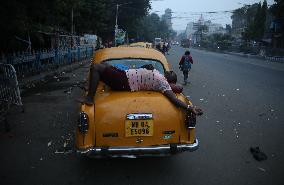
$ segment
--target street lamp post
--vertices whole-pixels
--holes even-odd
[[[114,35],[114,43],[116,48],[117,43],[116,42],[116,36],[118,28],[118,23],[117,25],[118,17],[118,10],[119,6],[117,3],[116,8],[116,21]]]
[[[116,5],[116,20],[114,34],[114,43],[116,48],[117,43],[116,42],[116,35],[118,31],[118,11],[120,6],[128,4],[131,4],[133,2],[127,2],[129,3],[117,4]]]

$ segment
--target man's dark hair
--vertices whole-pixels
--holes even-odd
[[[148,70],[154,70],[154,66],[151,64],[147,64],[142,66],[139,68],[144,68]]]
[[[164,77],[165,75],[166,80],[167,78],[168,83],[174,83],[174,85],[177,81],[177,76],[175,72],[173,71],[166,71]]]
[[[185,55],[190,55],[190,51],[188,49],[186,52],[185,50]]]

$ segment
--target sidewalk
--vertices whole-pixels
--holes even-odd
[[[62,66],[56,69],[57,70],[43,72],[37,75],[36,75],[21,79],[18,79],[21,92],[22,91],[26,90],[24,89],[29,89],[34,87],[38,84],[47,82],[51,80],[59,80],[58,78],[68,72],[74,71],[75,70],[83,66],[89,65],[87,64],[90,63],[90,59],[86,60],[68,65]]]
[[[212,50],[205,48],[198,47],[194,47],[192,48],[197,49],[209,51],[218,53],[222,53],[232,55],[248,58],[252,58],[264,60],[271,62],[284,63],[284,57],[278,56],[265,56],[250,54],[243,53],[233,52],[218,50]]]
[[[266,56],[256,55],[251,54],[239,53],[233,52],[223,51],[223,53],[232,55],[244,57],[249,58],[254,58],[258,59],[267,60],[273,62],[284,63],[284,57],[276,57],[278,56],[273,57],[269,56],[271,57]]]
[[[8,121],[11,126],[11,130],[9,133],[5,132],[3,125],[0,125],[0,147],[4,150],[0,154],[0,161],[1,165],[0,170],[1,175],[0,180],[1,184],[65,184],[71,181],[75,181],[74,184],[79,184],[78,169],[84,169],[85,167],[80,158],[77,157],[73,151],[74,147],[74,138],[79,104],[76,100],[85,92],[81,89],[73,86],[86,80],[89,69],[88,61],[84,61],[83,64],[79,63],[75,65],[62,67],[55,71],[28,78],[21,82],[21,86],[31,83],[37,83],[33,88],[27,89],[22,93],[22,98],[25,109],[24,114],[13,108],[8,116]],[[41,83],[42,78],[45,82]],[[60,173],[60,178],[57,177]]]

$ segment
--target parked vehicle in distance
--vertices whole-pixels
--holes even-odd
[[[174,105],[161,92],[147,91],[139,91],[135,92],[121,91],[115,91],[100,81],[94,100],[95,104],[91,105],[81,104],[76,132],[76,147],[79,154],[91,157],[129,157],[152,156],[162,156],[174,154],[186,151],[195,151],[198,147],[198,141],[195,137],[195,127],[187,127],[186,117],[186,113]],[[93,63],[107,63],[114,66],[123,65],[129,68],[136,69],[146,64],[151,64],[162,74],[171,69],[164,55],[157,50],[153,49],[134,47],[115,47],[98,50],[93,57]],[[183,93],[179,92],[175,95],[181,100],[188,104],[192,104]]]
[[[181,42],[181,46],[185,48],[189,48],[190,46],[190,40],[188,39],[182,39]]]
[[[161,38],[155,38],[154,41],[154,45],[156,46],[161,44],[162,40]]]
[[[133,43],[128,46],[133,47],[149,48],[152,48],[152,43],[144,42],[135,42],[137,43]]]

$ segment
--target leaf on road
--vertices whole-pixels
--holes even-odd
[[[265,172],[267,171],[264,169],[265,168],[260,167],[258,167],[259,170]]]
[[[64,154],[64,152],[62,151],[57,151],[56,149],[55,154]]]

